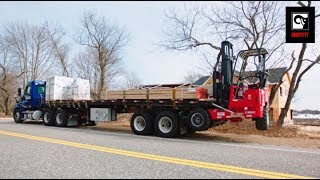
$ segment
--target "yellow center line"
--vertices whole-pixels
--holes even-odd
[[[246,175],[259,177],[263,178],[280,179],[310,179],[313,177],[308,177],[290,174],[281,173],[261,170],[252,169],[226,165],[214,163],[203,162],[199,161],[168,157],[137,152],[117,149],[109,148],[105,147],[79,143],[74,142],[55,139],[36,136],[5,131],[0,130],[0,134],[5,135],[23,138],[35,140],[45,142],[63,145],[80,148],[93,150],[102,152],[139,158],[151,160],[183,165],[220,171],[228,172]]]

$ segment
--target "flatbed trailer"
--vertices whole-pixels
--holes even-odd
[[[47,107],[42,108],[44,121],[45,125],[68,126],[85,124],[86,125],[94,125],[98,122],[107,121],[113,121],[117,119],[117,114],[122,113],[133,113],[130,123],[133,133],[140,135],[147,135],[154,134],[161,137],[174,137],[180,134],[206,130],[211,127],[225,123],[227,119],[217,119],[213,121],[206,109],[218,109],[213,104],[213,99],[151,99],[107,99],[105,100],[64,100],[46,101]],[[97,118],[93,113],[106,114],[104,119]],[[192,117],[195,121],[187,122],[191,112],[197,116]],[[188,123],[195,124],[192,126]],[[222,109],[220,112],[224,112]]]

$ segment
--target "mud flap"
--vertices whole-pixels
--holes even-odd
[[[182,116],[180,120],[180,133],[181,135],[184,134],[188,133],[188,131],[186,123],[188,117],[186,116]]]
[[[71,115],[68,120],[67,126],[78,126],[79,124],[79,116],[77,115]]]

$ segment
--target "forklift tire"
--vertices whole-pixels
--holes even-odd
[[[259,130],[268,130],[269,122],[269,116],[267,111],[267,107],[265,105],[263,108],[263,117],[259,119],[255,119],[256,129]]]
[[[58,109],[55,114],[55,125],[58,127],[66,127],[68,122],[69,114],[66,110],[60,109]]]
[[[131,118],[130,124],[132,132],[137,135],[149,135],[153,133],[153,117],[151,114],[144,112],[140,112],[138,113],[134,113]]]
[[[49,109],[45,109],[43,115],[43,121],[45,126],[53,126],[55,125],[55,121],[54,116],[55,118],[54,114],[55,115],[53,110]]]
[[[13,116],[15,123],[23,123],[22,116],[22,114],[18,108],[17,107],[14,111]]]
[[[210,116],[206,110],[202,109],[194,109],[196,110],[192,110],[188,115],[187,124],[188,124],[188,128],[194,131],[202,131],[206,130],[210,127],[211,123]]]
[[[177,115],[175,113],[167,111],[162,111],[164,112],[160,112],[155,119],[154,126],[155,130],[155,134],[160,137],[171,138],[178,136],[180,133],[179,119]]]

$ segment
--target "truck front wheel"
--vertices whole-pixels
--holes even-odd
[[[152,134],[153,130],[153,118],[151,114],[143,112],[139,112],[141,113],[134,113],[131,119],[130,125],[132,130],[134,134],[139,135],[148,135]]]
[[[66,127],[68,122],[68,115],[67,111],[62,109],[58,109],[55,115],[55,125],[58,127]]]
[[[22,116],[22,114],[18,108],[17,107],[14,111],[13,116],[15,123],[23,123]]]
[[[51,126],[55,125],[54,116],[54,111],[50,109],[45,109],[44,112],[43,117],[43,121],[45,126]]]
[[[172,113],[174,112],[165,111],[158,114],[155,120],[154,125],[156,135],[160,137],[172,138],[177,136],[180,134],[179,119],[176,114]]]

